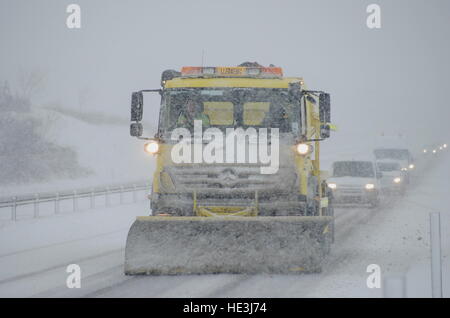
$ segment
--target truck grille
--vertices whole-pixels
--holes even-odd
[[[196,190],[200,190],[208,192],[207,190],[222,191],[238,190],[242,191],[249,190],[253,192],[257,190],[268,191],[274,191],[294,187],[296,180],[296,175],[293,169],[280,167],[279,171],[275,174],[261,174],[259,166],[209,166],[196,166],[176,166],[166,167],[165,171],[169,173],[175,185],[178,193],[179,190],[192,192]]]

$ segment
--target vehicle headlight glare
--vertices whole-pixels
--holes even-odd
[[[397,177],[393,179],[394,183],[398,183],[397,184],[401,182],[401,178],[399,177]]]
[[[409,169],[414,169],[415,167],[415,165],[414,164],[410,164],[409,167]]]
[[[333,190],[337,188],[337,184],[335,183],[328,183],[328,187],[331,189],[333,189]]]
[[[159,150],[159,144],[155,141],[151,141],[153,142],[146,143],[144,146],[145,153],[146,152],[150,154],[156,154]]]
[[[375,185],[371,183],[369,183],[365,185],[365,189],[367,190],[371,190],[375,188]]]
[[[296,149],[298,153],[298,154],[303,155],[304,155],[308,154],[310,150],[310,146],[309,145],[304,143],[301,143],[297,145]]]

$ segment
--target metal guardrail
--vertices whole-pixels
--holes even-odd
[[[17,221],[17,206],[34,205],[34,210],[33,217],[35,218],[39,217],[39,207],[40,203],[49,202],[54,202],[54,214],[60,213],[60,201],[69,199],[73,200],[73,212],[78,211],[78,199],[83,198],[89,198],[90,202],[89,206],[90,210],[95,208],[95,198],[99,196],[104,196],[106,207],[111,206],[110,196],[113,194],[120,194],[120,204],[124,204],[124,193],[132,192],[133,196],[133,202],[138,202],[137,191],[150,190],[152,184],[148,183],[134,183],[130,184],[113,185],[102,187],[95,187],[87,189],[79,189],[57,192],[49,192],[3,197],[0,198],[0,209],[11,207],[11,221]]]

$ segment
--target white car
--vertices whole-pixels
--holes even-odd
[[[383,175],[378,171],[373,161],[353,160],[348,161],[335,161],[332,166],[331,176],[327,181],[328,187],[333,191],[333,203],[336,205],[368,205],[371,207],[375,207],[379,205],[380,201],[380,187],[379,180]]]
[[[380,184],[382,192],[386,194],[397,194],[404,195],[406,188],[406,184],[407,172],[403,171],[401,166],[399,162],[395,161],[384,160],[382,161],[377,161],[377,165],[378,171],[382,172],[382,177],[380,180]]]

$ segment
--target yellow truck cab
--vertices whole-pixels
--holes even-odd
[[[161,103],[158,132],[145,146],[146,151],[155,155],[157,161],[151,197],[152,214],[177,215],[198,215],[209,209],[200,211],[197,207],[221,207],[220,211],[226,213],[228,206],[231,213],[237,213],[253,206],[252,213],[262,216],[277,215],[323,215],[328,205],[328,197],[320,171],[320,141],[329,137],[330,105],[329,93],[307,90],[303,79],[299,77],[283,77],[281,68],[256,66],[250,67],[183,67],[181,72],[169,70],[163,73],[161,82],[162,90],[155,90],[161,94]],[[219,160],[213,163],[195,162],[174,164],[172,148],[178,140],[172,140],[171,135],[175,128],[182,127],[192,130],[193,126],[181,122],[187,103],[193,100],[197,103],[190,119],[202,120],[203,128],[215,128],[226,133],[227,128],[279,129],[279,167],[275,173],[265,174],[260,173],[260,163],[253,163]],[[141,138],[142,91],[133,94],[133,101],[131,134]],[[248,154],[251,149],[240,149]],[[247,140],[244,145],[250,146]]]

